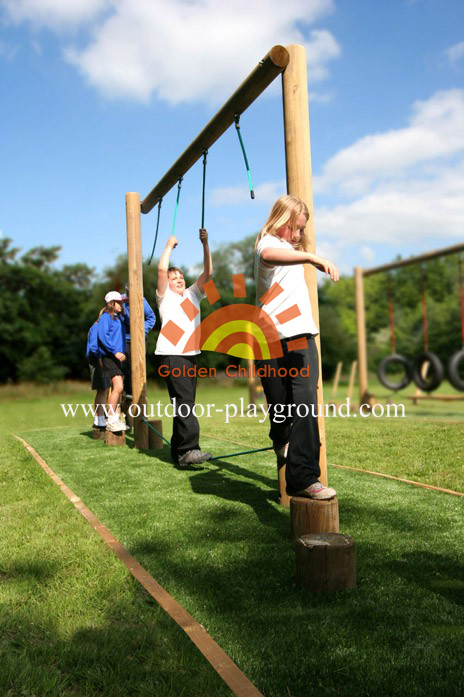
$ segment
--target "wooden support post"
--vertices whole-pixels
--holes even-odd
[[[347,396],[348,401],[349,399],[349,404],[351,404],[353,393],[357,367],[357,361],[353,361],[351,367]]]
[[[107,431],[105,433],[105,444],[111,446],[124,446],[126,441],[125,435],[125,431],[117,432]]]
[[[365,312],[364,295],[363,272],[361,267],[355,267],[354,271],[355,275],[355,291],[356,311],[357,329],[358,351],[359,387],[359,394],[360,404],[370,404],[370,396],[368,390],[368,379],[367,356]]]
[[[298,586],[316,592],[330,592],[351,589],[356,586],[356,571],[355,542],[352,537],[344,534],[324,533],[303,536],[298,539],[295,545],[296,565],[296,581]]]
[[[248,379],[248,403],[251,405],[256,405],[256,379],[252,373],[254,365],[254,361],[249,359],[248,364],[248,368],[249,372]]]
[[[343,362],[339,361],[337,364],[334,379],[334,384],[333,382],[331,401],[335,402],[336,395],[340,378]]]
[[[337,497],[329,500],[316,500],[303,497],[299,497],[293,496],[290,502],[292,538],[297,539],[303,535],[314,533],[339,533],[339,514],[338,501]]]
[[[286,492],[286,465],[281,465],[277,464],[278,483],[279,497],[279,504],[285,507],[290,507],[290,502],[291,498]]]
[[[148,423],[159,432],[157,433],[150,428],[148,428],[149,440],[149,449],[163,449],[164,443],[162,436],[163,428],[162,420],[152,420]]]
[[[132,383],[133,405],[138,405],[140,412],[137,416],[134,406],[134,436],[135,446],[140,449],[148,449],[148,432],[146,423],[142,420],[143,412],[147,400],[146,389],[146,355],[144,321],[142,256],[141,245],[141,220],[140,197],[139,193],[126,193],[126,214],[127,232],[130,317]]]
[[[315,252],[314,216],[311,163],[306,51],[302,45],[292,45],[286,47],[290,57],[289,62],[282,76],[286,163],[287,193],[301,198],[307,205],[310,215],[306,230],[309,241],[308,251]],[[317,395],[319,407],[318,412],[323,415],[318,418],[321,446],[320,457],[321,481],[326,485],[328,481],[327,474],[327,465],[322,378],[320,337],[318,334],[316,341],[319,357],[319,377]],[[317,286],[317,270],[308,264],[305,267],[305,278],[310,297],[314,321],[319,327],[319,320]]]

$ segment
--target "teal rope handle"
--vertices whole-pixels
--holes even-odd
[[[177,215],[178,211],[180,194],[183,177],[180,177],[178,181],[178,189],[176,201],[174,217],[171,235],[174,235],[176,224]]]
[[[158,211],[156,229],[155,238],[150,258],[148,262],[148,266],[151,263],[154,253],[158,235],[160,219],[160,214],[162,202],[162,197],[159,201],[158,206]]]
[[[202,209],[201,224],[201,228],[204,229],[205,213],[205,195],[206,177],[206,173],[207,159],[208,151],[206,148],[203,152],[203,174],[202,197]]]
[[[234,118],[235,120],[235,125],[242,151],[247,171],[248,178],[250,189],[250,195],[253,200],[255,197],[252,180],[251,173],[245,148],[241,134],[239,122],[240,120],[240,115],[236,114]]]

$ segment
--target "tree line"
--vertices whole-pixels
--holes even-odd
[[[59,265],[60,247],[37,246],[22,254],[9,238],[0,239],[0,360],[0,383],[29,381],[45,383],[66,379],[86,380],[89,376],[85,352],[88,330],[104,304],[104,295],[109,289],[123,292],[127,279],[127,258],[122,256],[100,274],[86,264]],[[461,348],[461,314],[459,302],[458,263],[456,256],[434,259],[425,265],[400,268],[389,274],[383,273],[365,279],[365,292],[369,369],[375,371],[380,360],[391,352],[389,321],[389,292],[393,301],[397,352],[412,358],[423,351],[422,288],[426,287],[429,347],[446,364],[450,356]],[[342,277],[338,285],[321,279],[319,294],[323,375],[329,380],[339,360],[347,365],[357,357],[356,324],[353,277]],[[237,302],[254,303],[253,250],[255,234],[240,241],[222,245],[213,252],[214,281],[221,298],[212,308],[207,302],[202,303],[202,319],[221,306]],[[150,265],[143,263],[144,295],[157,313],[155,295],[157,259]],[[201,366],[223,369],[239,360],[215,352],[202,352],[199,361]],[[157,314],[157,327],[149,334],[147,350],[147,376],[155,377],[154,351],[160,326]],[[245,273],[247,298],[233,298],[232,276],[236,273]],[[184,269],[187,285],[195,280],[197,269]]]

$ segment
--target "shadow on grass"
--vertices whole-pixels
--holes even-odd
[[[26,695],[46,695],[50,697],[97,695],[112,697],[159,695],[165,697],[176,697],[182,693],[202,697],[209,694],[228,697],[230,692],[181,630],[150,598],[134,584],[135,601],[109,604],[104,619],[98,618],[93,626],[82,626],[67,636],[65,623],[54,622],[42,609],[36,611],[26,604],[14,611],[5,608],[0,619],[0,674],[1,694],[5,697],[18,697]],[[188,685],[188,692],[184,692],[183,685]]]

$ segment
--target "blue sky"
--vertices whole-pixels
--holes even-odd
[[[460,242],[464,236],[464,7],[462,0],[289,0],[223,1],[209,0],[0,0],[0,32],[1,130],[0,233],[25,251],[34,245],[62,245],[60,263],[86,262],[100,271],[125,249],[125,192],[137,191],[143,198],[273,44],[299,43],[307,46],[316,238],[318,252],[334,260],[345,274],[355,265],[370,266]],[[259,230],[274,199],[284,191],[285,175],[280,87],[279,81],[242,116],[242,129],[258,197],[251,202],[242,156],[234,129],[230,129],[209,151],[206,223],[213,248]],[[184,179],[176,231],[179,242],[172,261],[189,266],[202,256],[197,232],[201,221],[201,162]],[[174,189],[163,202],[158,252],[163,247],[172,227],[175,197]],[[156,211],[142,218],[143,254],[148,257],[153,241]]]

